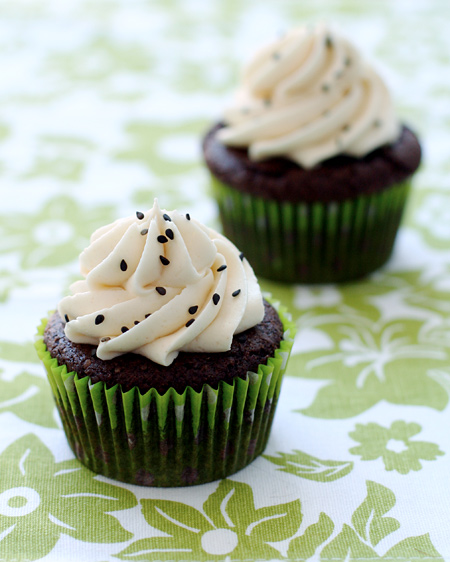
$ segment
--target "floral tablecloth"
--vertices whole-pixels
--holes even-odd
[[[450,560],[450,215],[450,103],[450,64],[449,3],[445,0],[354,1],[350,0],[247,2],[192,0],[2,0],[0,10],[0,561],[226,560]],[[157,195],[162,207],[178,209],[217,227],[217,214],[200,156],[199,137],[225,104],[237,82],[239,65],[259,45],[294,24],[323,19],[336,23],[377,61],[392,88],[400,116],[414,126],[424,141],[425,157],[390,264],[364,281],[341,286],[285,286],[262,282],[263,287],[290,307],[298,325],[298,333],[269,444],[264,455],[244,470],[220,482],[182,489],[159,489],[128,486],[91,473],[74,459],[61,429],[47,381],[33,349],[33,335],[40,318],[55,305],[78,274],[77,257],[95,228],[128,213],[149,208]]]

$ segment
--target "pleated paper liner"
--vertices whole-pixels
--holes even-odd
[[[273,280],[294,283],[330,283],[351,280],[364,276],[382,266],[390,257],[410,186],[409,180],[395,185],[376,193],[341,202],[321,203],[295,203],[270,200],[244,193],[224,184],[212,176],[213,189],[218,203],[225,236],[231,239],[249,260],[256,274]]]
[[[232,385],[220,382],[217,391],[206,384],[199,393],[189,387],[181,394],[170,388],[162,397],[154,388],[142,395],[136,387],[124,393],[118,385],[108,389],[103,382],[91,383],[88,377],[81,378],[51,357],[42,338],[47,319],[39,326],[36,347],[39,357],[43,361],[69,443],[77,458],[93,471],[127,483],[151,486],[181,486],[199,484],[225,477],[245,467],[265,449],[279,396],[282,378],[292,346],[295,329],[287,310],[272,301],[277,310],[284,326],[284,339],[266,365],[260,365],[256,373],[248,372],[246,379],[236,378]]]

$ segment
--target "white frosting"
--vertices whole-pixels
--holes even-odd
[[[224,115],[226,127],[218,131],[218,137],[225,145],[248,148],[249,158],[256,160],[279,156],[289,158],[305,168],[310,168],[322,161],[339,154],[362,157],[376,148],[393,142],[399,137],[400,129],[387,88],[378,74],[360,55],[351,43],[323,25],[310,29],[305,27],[293,30],[282,38],[259,51],[245,69],[242,86],[237,93],[235,104]]]
[[[61,317],[69,320],[65,327],[66,336],[73,342],[98,345],[97,356],[104,361],[129,352],[143,355],[155,362],[164,365],[171,364],[180,351],[197,352],[222,352],[230,349],[233,336],[261,322],[264,315],[263,301],[259,286],[252,269],[246,259],[242,259],[238,249],[227,239],[213,230],[175,211],[161,211],[156,201],[153,208],[143,214],[143,219],[136,216],[121,219],[94,232],[90,246],[80,255],[80,267],[85,280],[78,281],[71,286],[72,295],[62,299],[58,308]]]

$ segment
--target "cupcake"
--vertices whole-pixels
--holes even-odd
[[[420,164],[421,150],[416,134],[397,120],[387,88],[377,72],[362,57],[350,42],[323,24],[312,28],[295,29],[259,52],[247,66],[233,106],[224,113],[223,120],[210,129],[203,141],[204,158],[212,176],[212,182],[225,234],[245,252],[257,274],[278,281],[316,283],[345,281],[363,276],[381,266],[390,256],[410,186],[411,177]]]
[[[78,459],[95,472],[129,483],[154,486],[176,486],[198,484],[225,477],[244,467],[264,450],[274,415],[283,375],[292,344],[293,325],[282,307],[264,300],[252,268],[242,253],[226,238],[187,215],[160,210],[156,201],[152,209],[117,221],[96,231],[80,257],[80,268],[84,278],[71,286],[72,295],[63,298],[56,312],[41,323],[36,348],[45,366],[68,441]]]

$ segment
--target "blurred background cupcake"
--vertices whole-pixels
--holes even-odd
[[[391,254],[413,175],[420,163],[421,149],[416,134],[397,120],[388,90],[377,72],[348,40],[326,25],[294,29],[258,52],[246,67],[233,105],[225,111],[223,119],[209,130],[203,142],[204,157],[210,172],[225,234],[237,244],[249,258],[257,274],[278,281],[313,283],[339,282],[364,276],[384,264]]]

